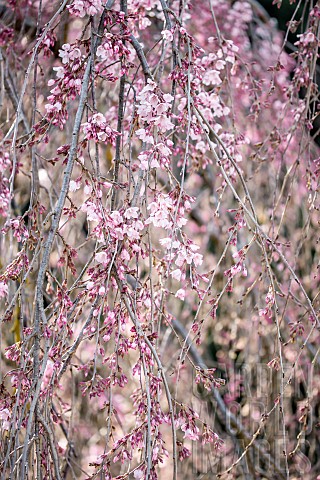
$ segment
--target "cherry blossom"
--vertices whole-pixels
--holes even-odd
[[[68,2],[9,0],[1,4],[0,41],[0,94],[1,118],[0,187],[1,247],[0,280],[2,371],[0,390],[0,462],[4,478],[106,478],[159,480],[180,477],[207,477],[209,464],[212,477],[243,476],[243,466],[249,466],[249,477],[300,478],[302,462],[311,468],[303,473],[306,480],[319,476],[318,441],[312,423],[319,409],[319,383],[317,377],[319,334],[319,283],[320,279],[318,226],[320,170],[317,73],[320,12],[318,5],[293,5],[293,14],[284,33],[257,0],[196,2],[72,0]],[[282,444],[280,458],[272,447]]]
[[[0,297],[5,298],[7,297],[8,293],[8,285],[2,281],[0,283]]]
[[[101,12],[103,8],[102,4],[102,0],[74,0],[72,4],[67,6],[70,12],[70,13],[78,17],[85,17],[83,16],[88,15],[92,16],[97,14]]]

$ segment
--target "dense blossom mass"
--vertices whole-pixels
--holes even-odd
[[[275,22],[256,0],[239,1],[223,0],[76,0],[54,1],[5,0],[0,3],[0,229],[1,376],[0,381],[0,479],[123,479],[265,478],[313,480],[320,477],[319,292],[320,281],[319,244],[319,95],[317,86],[320,8],[316,2],[298,2],[286,33],[280,33]],[[295,35],[294,45],[287,40],[289,32]]]

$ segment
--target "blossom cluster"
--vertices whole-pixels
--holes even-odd
[[[8,171],[11,165],[10,157],[8,153],[4,152],[0,157],[0,215],[4,217],[8,216],[8,209],[10,202],[10,195],[9,182],[7,177]]]
[[[102,1],[103,0],[74,0],[71,5],[67,7],[72,15],[82,18],[86,15],[93,16],[101,12],[103,8]]]
[[[96,142],[110,143],[114,145],[117,137],[121,134],[110,127],[104,115],[100,113],[96,113],[87,120],[89,121],[82,125],[83,131],[85,138],[89,140],[92,139]]]
[[[259,316],[263,318],[268,322],[266,323],[272,323],[272,308],[275,302],[274,291],[273,293],[273,288],[270,284],[269,288],[268,293],[265,298],[266,306],[265,308],[259,310]]]
[[[119,72],[120,75],[128,74],[130,67],[134,66],[135,52],[131,45],[125,43],[125,35],[121,38],[117,35],[113,34],[110,32],[105,32],[103,38],[102,44],[97,49],[96,55],[99,61],[97,65],[97,70],[109,80],[114,82],[117,78],[117,65],[120,60],[121,66]],[[114,67],[107,64],[112,64],[115,63]]]
[[[81,52],[78,46],[69,44],[68,43],[63,45],[61,50],[59,50],[59,56],[61,57],[63,66],[52,67],[56,72],[56,79],[51,79],[47,82],[49,87],[53,87],[50,91],[51,95],[47,97],[49,103],[45,105],[48,120],[54,125],[58,125],[62,129],[66,122],[68,117],[66,106],[68,100],[74,100],[81,91],[81,83],[83,67],[83,61]]]
[[[141,124],[141,129],[136,130],[136,134],[141,141],[154,145],[154,127],[162,135],[175,126],[170,119],[169,113],[173,99],[172,95],[168,93],[166,94],[159,92],[156,83],[149,79],[148,78],[148,83],[141,91],[137,97],[139,104],[137,108],[137,112],[139,116]]]

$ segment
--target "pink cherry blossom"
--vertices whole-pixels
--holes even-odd
[[[0,284],[0,297],[4,298],[7,297],[8,293],[8,285],[1,281]]]
[[[0,282],[2,365],[0,388],[0,461],[3,479],[53,478],[155,479],[207,477],[227,477],[242,478],[247,465],[252,478],[268,477],[316,479],[320,474],[317,432],[310,423],[319,413],[320,384],[318,380],[320,253],[318,229],[320,164],[318,68],[320,15],[319,2],[298,2],[290,8],[276,0],[283,22],[276,22],[258,1],[220,0],[186,2],[161,0],[85,0],[51,1],[10,0],[1,2],[0,43],[0,114],[1,118],[0,185],[1,249]]]
[[[163,30],[161,33],[164,39],[167,41],[171,42],[173,39],[173,35],[171,31],[169,30]]]
[[[73,0],[72,4],[67,6],[70,12],[70,13],[81,18],[87,15],[93,16],[102,11],[102,0]]]
[[[106,264],[108,261],[108,256],[106,252],[103,251],[98,253],[95,256],[96,261],[99,263]]]
[[[186,292],[185,291],[184,289],[180,289],[176,292],[175,297],[180,299],[180,300],[184,301]]]

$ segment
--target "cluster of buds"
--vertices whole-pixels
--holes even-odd
[[[204,369],[196,366],[196,370],[195,383],[198,384],[201,382],[205,388],[209,391],[211,391],[213,387],[214,388],[218,388],[226,383],[224,379],[216,378],[214,374],[216,370],[215,368],[208,369]]]

